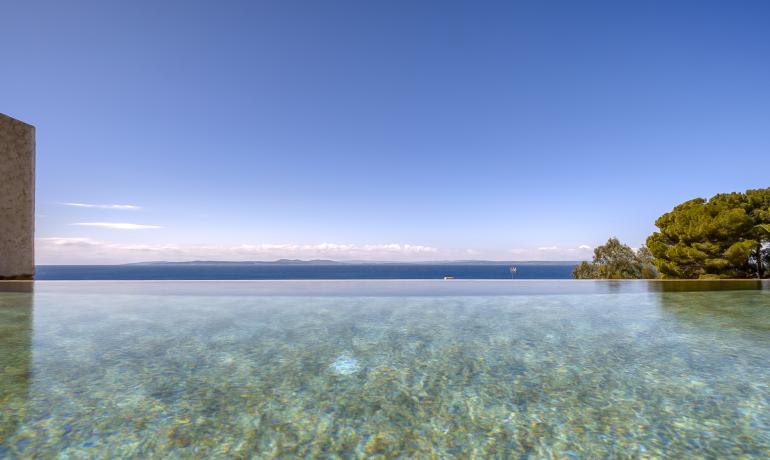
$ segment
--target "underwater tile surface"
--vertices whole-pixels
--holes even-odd
[[[0,287],[0,458],[494,458],[770,458],[770,287],[767,283],[555,282],[257,282],[45,282],[6,284]]]

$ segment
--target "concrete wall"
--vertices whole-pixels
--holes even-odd
[[[0,279],[31,279],[34,274],[34,185],[35,163],[35,128],[5,115],[0,114]]]

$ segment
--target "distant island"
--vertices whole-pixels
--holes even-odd
[[[213,261],[205,260],[183,261],[152,261],[132,263],[122,264],[125,265],[340,265],[345,263],[331,260],[310,260],[288,259],[280,259],[273,261]]]
[[[383,261],[369,261],[363,260],[341,261],[315,259],[311,260],[289,259],[280,259],[272,261],[210,261],[206,260],[184,261],[152,261],[122,264],[126,265],[219,265],[236,265],[240,266],[257,265],[483,265],[506,266],[524,266],[528,265],[549,266],[578,265],[579,261],[502,261],[480,260],[431,261],[411,262]]]

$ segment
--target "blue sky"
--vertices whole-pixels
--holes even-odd
[[[316,258],[396,260],[468,259],[530,260],[574,260],[590,257],[590,248],[615,235],[635,247],[643,243],[659,215],[688,198],[770,185],[770,3],[765,1],[511,2],[298,2],[290,1],[44,2],[31,0],[4,5],[0,36],[4,45],[0,86],[0,110],[38,127],[37,228],[39,263],[111,263],[143,260]],[[63,204],[136,206],[120,209]]]

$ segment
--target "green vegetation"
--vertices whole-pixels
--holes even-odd
[[[646,279],[658,277],[651,253],[645,246],[636,251],[630,247],[621,243],[617,238],[611,237],[605,245],[594,248],[593,262],[589,263],[584,261],[573,270],[572,276],[577,279]]]
[[[656,225],[660,230],[647,238],[647,244],[654,258],[654,263],[663,278],[759,278],[770,275],[770,194],[770,187],[738,193],[718,194],[708,200],[698,198],[684,202],[656,220]]]
[[[709,199],[697,198],[682,203],[657,219],[655,223],[659,230],[647,238],[646,245],[636,251],[620,242],[617,238],[610,238],[606,244],[595,249],[592,263],[583,262],[573,270],[573,277],[579,279],[646,279],[655,277],[681,279],[765,278],[770,277],[770,188],[731,193],[718,194]]]

